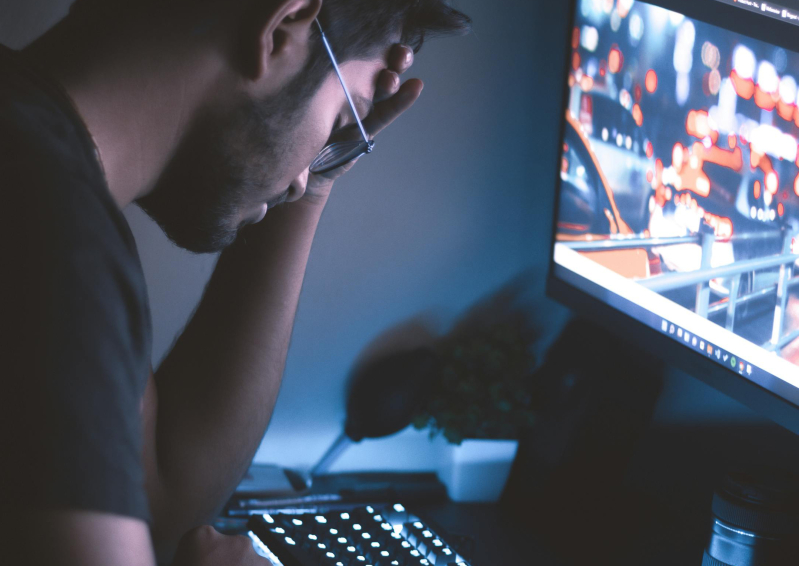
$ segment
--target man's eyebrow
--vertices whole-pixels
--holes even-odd
[[[356,110],[366,109],[365,113],[361,119],[362,120],[373,112],[375,104],[373,100],[369,98],[359,95],[353,95],[353,103],[355,104]]]
[[[356,111],[366,108],[366,112],[363,115],[362,121],[373,112],[375,104],[372,99],[356,94],[351,94]],[[348,111],[346,113],[344,120],[340,126],[334,129],[333,134],[345,130],[352,128],[356,128],[356,122],[352,116],[352,112],[349,108],[349,104],[347,104]]]

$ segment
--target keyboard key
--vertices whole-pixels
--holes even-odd
[[[290,513],[273,513],[255,516],[250,519],[251,538],[265,547],[284,563],[299,566],[453,566],[458,565],[469,566],[443,538],[399,504],[394,505],[354,506],[345,510]]]
[[[454,551],[448,547],[445,546],[435,551],[428,555],[428,560],[436,566],[447,565],[453,564],[457,557]]]
[[[402,524],[408,522],[410,518],[410,515],[402,504],[397,503],[392,506],[390,506],[381,514],[385,515],[388,521],[395,524]]]

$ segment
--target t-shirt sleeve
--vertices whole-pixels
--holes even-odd
[[[120,230],[120,211],[111,209],[110,195],[98,195],[98,180],[84,162],[85,153],[58,155],[67,145],[56,140],[51,147],[40,148],[37,142],[0,145],[0,190],[3,194],[1,254],[3,268],[0,310],[3,329],[0,404],[0,505],[33,509],[73,509],[99,511],[149,520],[142,462],[141,399],[149,365],[148,337],[143,330],[149,322],[142,297],[142,280],[138,258]]]

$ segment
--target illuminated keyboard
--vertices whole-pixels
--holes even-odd
[[[469,566],[468,562],[436,532],[400,505],[360,506],[314,512],[302,510],[254,515],[250,518],[248,535],[252,539],[257,552],[279,566]]]

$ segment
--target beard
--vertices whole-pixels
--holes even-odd
[[[243,99],[230,109],[205,111],[195,121],[149,194],[137,200],[137,204],[157,223],[173,243],[195,253],[212,253],[222,251],[236,240],[239,230],[248,222],[241,219],[244,211],[271,195],[267,202],[268,210],[286,200],[288,189],[278,193],[277,183],[287,175],[280,163],[290,162],[285,157],[292,154],[297,143],[291,139],[292,129],[300,112],[306,107],[309,97],[302,92],[301,84],[291,84],[281,93],[266,100]]]

